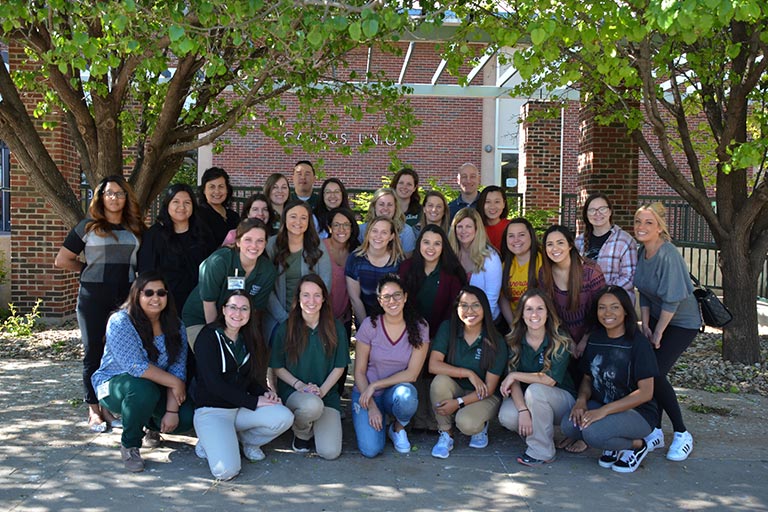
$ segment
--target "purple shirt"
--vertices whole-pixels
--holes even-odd
[[[391,340],[384,328],[382,316],[378,316],[375,328],[371,322],[371,318],[367,317],[357,331],[356,339],[358,343],[362,343],[370,346],[366,377],[369,384],[388,377],[407,368],[413,349],[409,340],[407,328],[397,340]],[[425,321],[419,325],[419,333],[423,343],[429,343],[429,328]],[[376,390],[375,396],[380,395],[384,390]]]

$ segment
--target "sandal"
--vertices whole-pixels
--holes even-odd
[[[556,444],[556,448],[559,449],[564,449],[569,446],[575,442],[576,441],[570,438],[566,437],[565,437]]]
[[[564,448],[566,452],[577,454],[585,451],[590,447],[582,440],[576,440]]]

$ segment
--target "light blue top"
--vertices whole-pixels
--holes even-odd
[[[416,240],[416,233],[412,226],[404,223],[403,229],[400,231],[399,236],[403,251],[409,255],[415,250]],[[367,223],[360,224],[360,233],[358,239],[361,244],[364,239],[367,228]]]

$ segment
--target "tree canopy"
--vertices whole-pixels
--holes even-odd
[[[456,39],[448,44],[445,55],[455,70],[469,48],[464,43],[482,35],[493,41],[487,51],[498,51],[512,61],[524,81],[515,93],[522,96],[542,89],[578,88],[582,102],[595,110],[601,123],[623,123],[656,172],[699,212],[708,223],[720,251],[725,301],[737,317],[725,331],[723,353],[726,358],[752,363],[760,359],[755,302],[757,280],[768,252],[768,185],[764,176],[768,149],[768,81],[766,51],[768,44],[768,4],[760,0],[630,0],[626,1],[534,0],[512,3],[460,0],[450,8],[464,23]],[[444,17],[439,4],[421,3],[437,22]],[[708,196],[708,189],[714,189],[715,203]],[[683,155],[685,164],[678,163],[678,155]]]
[[[331,133],[345,115],[359,121],[365,114],[378,112],[385,117],[381,135],[409,142],[408,126],[415,122],[407,101],[401,100],[401,91],[381,76],[348,66],[350,51],[371,47],[391,52],[398,33],[410,22],[406,11],[375,0],[269,0],[100,1],[92,2],[3,0],[0,39],[12,48],[21,46],[28,57],[21,67],[0,67],[0,138],[6,142],[25,173],[69,226],[75,224],[83,215],[79,201],[46,148],[35,124],[51,129],[63,118],[89,184],[129,167],[131,183],[144,207],[165,188],[189,152],[217,140],[230,129],[246,129],[245,119],[254,122],[266,135],[276,136],[288,129],[285,96],[289,92],[299,106],[290,129],[312,131],[319,126]],[[33,93],[38,97],[31,116],[22,99]],[[329,142],[304,137],[301,142],[308,150]]]

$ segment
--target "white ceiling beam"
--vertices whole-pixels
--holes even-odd
[[[415,42],[410,42],[405,56],[403,62],[399,78],[397,83],[400,85],[402,84],[415,46]]]
[[[474,79],[477,75],[483,68],[494,56],[495,52],[485,53],[476,66],[468,73],[467,78],[467,84],[471,84]]]
[[[434,86],[436,85],[445,68],[447,64],[447,60],[443,59],[438,65],[433,76],[431,80],[431,85]]]

